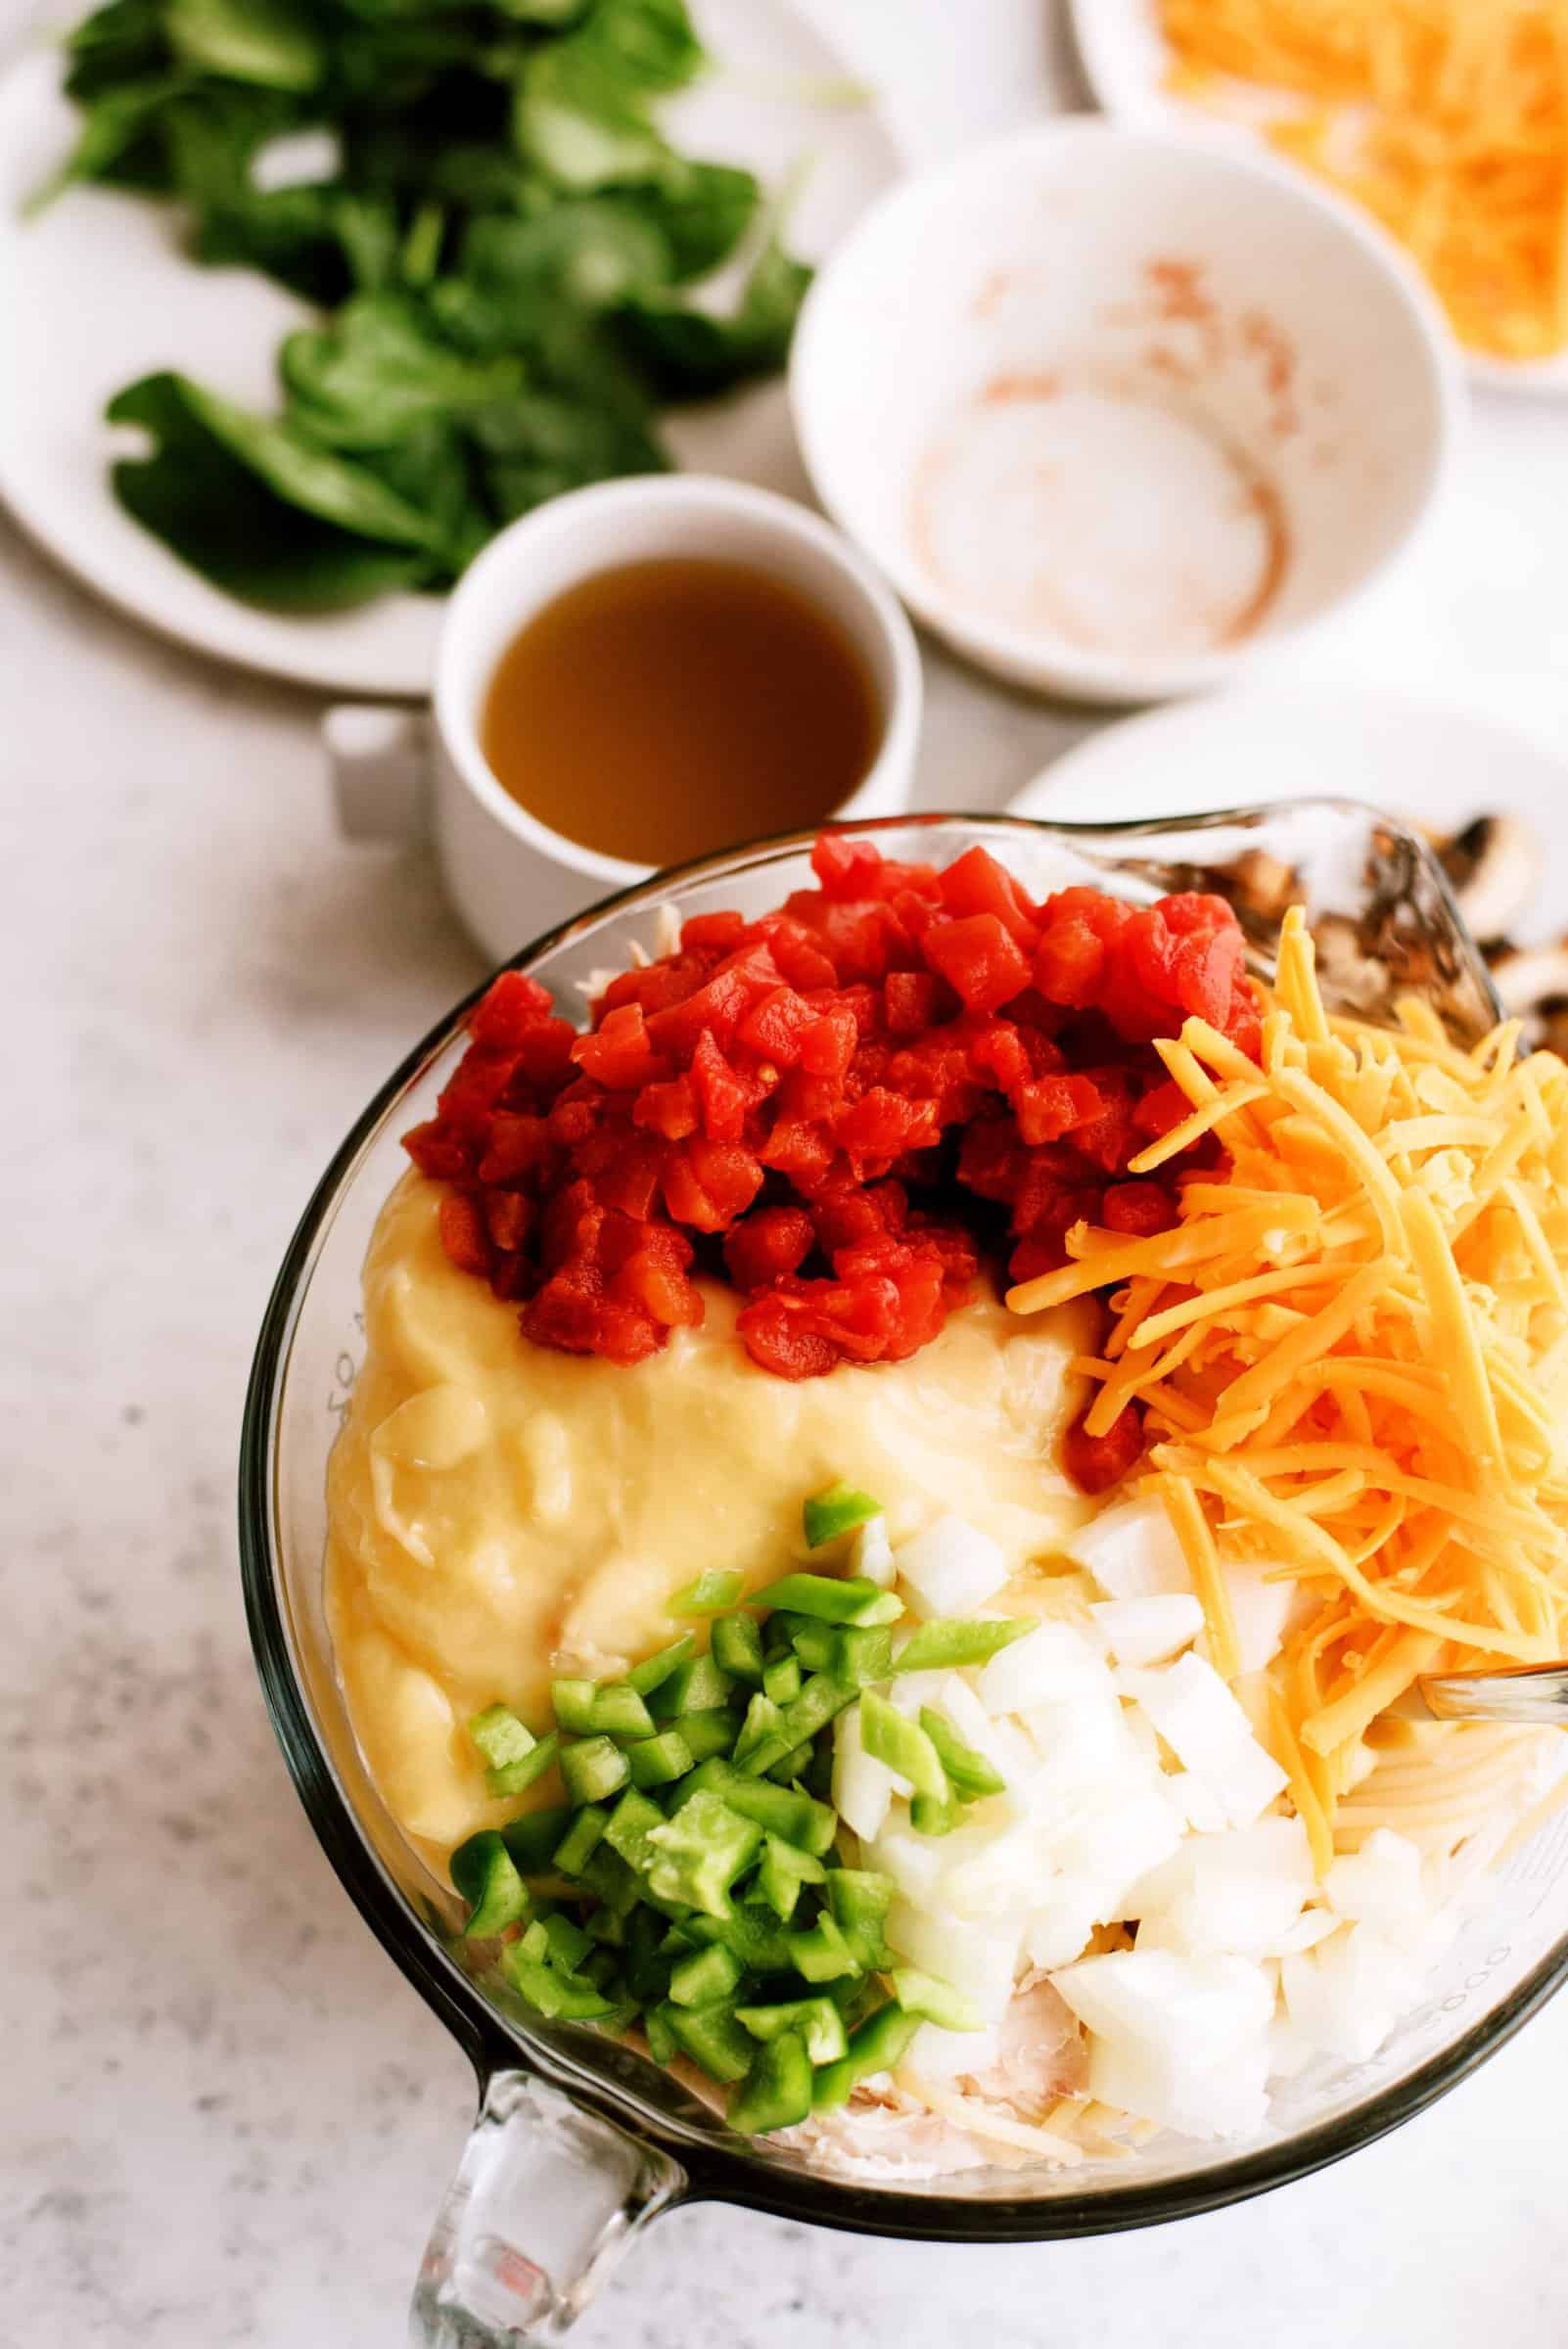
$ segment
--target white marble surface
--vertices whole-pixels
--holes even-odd
[[[9,1778],[0,1956],[8,2030],[0,2065],[0,2341],[20,2349],[209,2349],[232,2340],[315,2349],[394,2343],[422,2236],[471,2111],[463,2061],[367,1936],[319,1855],[279,1762],[253,1679],[238,1590],[231,1494],[242,1381],[271,1272],[311,1182],[352,1113],[407,1042],[479,973],[423,858],[348,852],[330,835],[308,700],[204,668],[95,608],[0,525],[0,839],[8,884],[3,954],[16,1020],[7,1132],[1,1150],[8,1584],[0,1680]],[[936,2349],[965,2332],[999,2349],[1086,2349],[1107,2339],[1204,2349],[1495,2340],[1546,2349],[1568,2337],[1560,2232],[1568,1999],[1433,2113],[1349,2163],[1262,2203],[1140,2236],[983,2253],[876,2244],[709,2208],[664,2222],[576,2336],[585,2349]],[[1519,717],[1550,741],[1568,710],[1568,410],[1491,404],[1480,416],[1452,500],[1420,558],[1302,664],[1317,673],[1385,677]],[[906,130],[926,154],[1050,102],[1049,43],[1035,0],[842,0],[836,20],[896,86]],[[1086,722],[937,671],[922,790],[928,804],[996,802]]]

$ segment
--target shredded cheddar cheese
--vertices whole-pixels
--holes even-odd
[[[1568,345],[1568,0],[1161,0],[1161,23],[1173,58],[1167,85],[1182,97],[1230,113],[1243,89],[1277,101],[1266,129],[1271,143],[1364,206],[1408,248],[1427,273],[1465,345],[1507,359],[1539,358]]]
[[[1299,908],[1287,916],[1258,1068],[1194,1021],[1161,1054],[1180,1089],[1229,1140],[1229,1180],[1205,1173],[1180,1182],[1178,1222],[1145,1239],[1075,1225],[1065,1268],[1014,1287],[1008,1306],[1031,1313],[1111,1284],[1113,1321],[1102,1354],[1075,1365],[1099,1385],[1085,1424],[1099,1434],[1135,1402],[1152,1440],[1151,1469],[1204,1608],[1211,1660],[1234,1678],[1238,1648],[1222,1561],[1261,1563],[1306,1596],[1269,1673],[1270,1738],[1320,1864],[1331,1844],[1338,1802],[1364,1769],[1366,1733],[1424,1672],[1556,1661],[1568,1635],[1568,1065],[1547,1051],[1517,1058],[1518,1029],[1499,1030],[1470,1052],[1451,1042],[1427,1007],[1404,1005],[1395,1031],[1328,1015],[1316,986],[1311,938]]]

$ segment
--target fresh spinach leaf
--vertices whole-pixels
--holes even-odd
[[[168,38],[177,57],[190,69],[281,90],[307,92],[320,86],[327,69],[327,49],[308,0],[166,0],[164,16]]]
[[[597,481],[669,469],[669,457],[649,431],[616,414],[546,392],[528,392],[505,404],[479,413],[467,427],[489,497],[501,521],[510,521],[560,494]]]
[[[674,269],[670,245],[661,229],[635,207],[613,197],[567,200],[532,219],[484,218],[472,224],[463,246],[463,274],[483,294],[526,296],[541,287],[589,312],[614,306],[638,292],[653,291],[673,281]]]
[[[355,459],[402,498],[430,517],[439,528],[454,574],[459,573],[494,533],[499,516],[484,499],[482,471],[473,458],[461,424],[443,417],[431,417],[412,427],[393,447],[360,452]]]
[[[332,181],[260,191],[248,187],[236,196],[208,204],[201,212],[193,246],[199,259],[213,265],[249,265],[272,276],[307,300],[332,308],[355,292],[376,292],[396,282],[402,236],[394,207],[387,200],[351,191]]]
[[[110,0],[75,27],[69,39],[65,92],[81,105],[100,95],[167,71],[174,63],[164,27],[163,0]]]
[[[790,254],[775,236],[769,240],[756,262],[735,311],[727,319],[665,298],[635,297],[620,314],[630,351],[662,395],[672,400],[697,399],[715,395],[746,380],[776,371],[786,359],[794,325],[813,272]]]
[[[352,606],[391,589],[439,581],[448,567],[427,547],[415,544],[404,520],[413,511],[373,476],[357,472],[331,496],[322,495],[322,467],[337,462],[315,456],[302,465],[281,429],[248,417],[175,375],[146,377],[117,394],[108,411],[111,421],[142,426],[156,444],[151,455],[119,460],[112,470],[115,491],[128,513],[180,558],[222,589],[248,602],[304,613]],[[398,537],[364,535],[308,507],[295,493],[308,486],[313,506],[397,524]]]
[[[625,190],[622,201],[636,207],[663,235],[670,250],[673,278],[679,283],[706,275],[729,256],[754,222],[761,200],[760,183],[752,172],[729,164],[694,161],[671,154],[658,180],[649,186]]]
[[[157,124],[167,157],[168,186],[200,214],[208,206],[239,201],[250,192],[252,162],[266,143],[300,126],[303,117],[299,97],[278,89],[237,82],[200,83],[169,101]]]
[[[140,158],[133,176],[136,185],[159,190],[169,185],[165,153],[155,133],[160,115],[189,86],[185,74],[172,72],[131,81],[94,97],[86,107],[76,142],[60,165],[27,199],[25,210],[33,215],[73,184],[110,178],[134,155]]]
[[[387,449],[428,419],[483,407],[523,388],[524,368],[515,356],[475,358],[437,339],[412,299],[393,294],[360,296],[343,307],[326,328],[297,330],[283,345],[279,363],[295,422],[314,440],[337,449]]]
[[[630,88],[575,34],[539,52],[526,69],[517,90],[514,134],[522,156],[562,188],[581,193],[657,178],[671,152],[645,113],[640,92]]]

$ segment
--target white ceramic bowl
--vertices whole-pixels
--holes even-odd
[[[687,473],[607,481],[559,497],[503,530],[471,565],[444,607],[431,714],[381,705],[344,705],[328,713],[324,731],[340,826],[349,839],[435,842],[449,895],[474,938],[498,961],[600,896],[649,879],[653,867],[587,848],[545,825],[509,796],[491,770],[481,742],[481,712],[498,662],[525,622],[565,590],[601,570],[674,555],[743,563],[790,584],[838,623],[863,657],[883,714],[879,748],[864,777],[832,815],[840,821],[899,813],[907,806],[919,735],[923,688],[918,651],[904,614],[873,569],[841,534],[796,501],[736,482]],[[733,810],[736,841],[757,831],[742,796]]]
[[[1210,685],[1363,586],[1408,540],[1436,492],[1462,409],[1461,381],[1434,301],[1414,271],[1375,227],[1280,165],[1175,136],[1071,117],[1001,138],[888,194],[831,257],[808,297],[795,341],[790,382],[802,449],[824,506],[881,566],[911,608],[961,651],[1013,681],[1099,702],[1154,699]]]

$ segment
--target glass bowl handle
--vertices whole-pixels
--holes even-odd
[[[682,2196],[687,2178],[676,2162],[530,2074],[503,2068],[484,2079],[476,2122],[428,2244],[410,2311],[410,2349],[534,2349],[560,2340],[646,2223]]]

